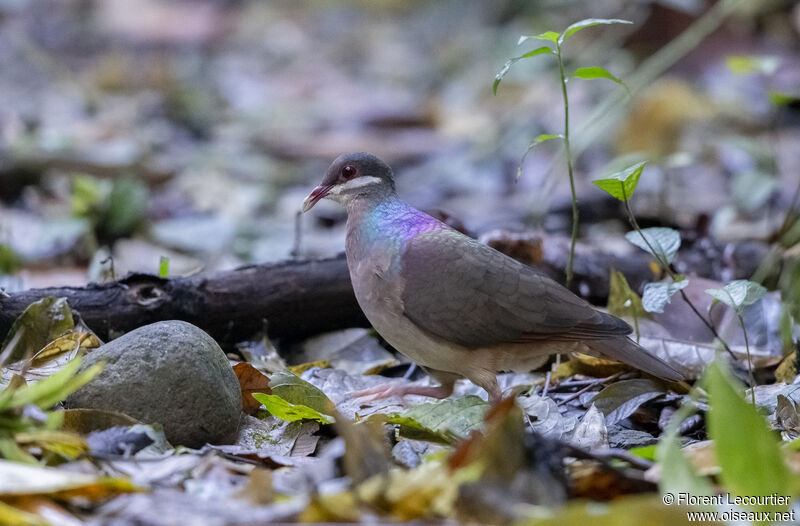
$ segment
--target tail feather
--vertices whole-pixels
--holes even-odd
[[[622,362],[655,376],[672,381],[680,381],[685,379],[684,375],[676,368],[650,353],[626,336],[601,340],[586,341],[585,343],[589,348],[591,353],[609,359]]]

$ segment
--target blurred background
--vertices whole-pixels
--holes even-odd
[[[539,46],[532,40],[517,46],[518,36],[562,29],[586,17],[627,18],[633,25],[596,26],[577,33],[563,48],[568,69],[600,65],[625,81],[630,92],[611,81],[573,79],[568,86],[583,241],[610,251],[633,250],[621,235],[628,229],[621,207],[590,182],[627,163],[649,159],[633,204],[643,226],[661,224],[680,228],[687,238],[711,237],[719,242],[780,239],[788,248],[800,241],[794,210],[800,174],[800,9],[795,1],[607,0],[280,1],[194,0],[0,0],[0,287],[9,290],[107,280],[132,271],[156,272],[167,257],[170,275],[208,272],[249,263],[334,255],[344,249],[344,212],[328,201],[300,218],[300,204],[335,156],[348,151],[370,151],[394,166],[401,197],[477,237],[493,231],[567,233],[570,225],[569,190],[562,150],[555,140],[532,149],[516,178],[522,154],[536,135],[563,132],[563,105],[555,60],[549,55],[515,63],[493,96],[493,79],[507,59]]]

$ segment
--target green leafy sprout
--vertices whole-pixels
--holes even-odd
[[[634,193],[647,162],[640,162],[625,169],[592,182],[613,197],[623,202],[630,223],[634,230],[626,234],[625,238],[633,244],[651,254],[666,274],[672,279],[672,283],[650,283],[645,286],[642,301],[643,307],[649,312],[661,312],[675,293],[680,293],[683,299],[695,314],[735,360],[734,355],[727,343],[719,334],[713,324],[702,315],[683,290],[689,283],[688,279],[676,272],[671,266],[680,246],[681,242],[679,233],[675,229],[659,227],[641,229],[630,206],[630,200]]]
[[[543,55],[555,55],[557,60],[564,107],[564,134],[542,134],[531,142],[521,160],[517,175],[520,176],[522,164],[530,151],[539,144],[554,139],[562,139],[564,143],[566,161],[570,184],[572,207],[572,218],[571,241],[568,261],[566,271],[566,283],[569,287],[573,279],[574,251],[578,232],[579,216],[574,179],[573,161],[570,145],[569,120],[569,105],[567,89],[567,83],[569,79],[565,71],[562,49],[564,44],[569,37],[583,29],[597,25],[620,24],[631,24],[632,22],[620,19],[606,19],[590,18],[573,23],[561,33],[546,31],[540,34],[520,37],[518,45],[530,40],[542,40],[549,43],[519,56],[509,59],[503,66],[496,76],[493,85],[493,93],[496,94],[498,86],[513,64],[521,60]],[[625,87],[623,81],[603,68],[598,66],[577,68],[569,77],[584,79],[609,79]]]
[[[765,296],[767,291],[764,287],[757,283],[747,280],[735,280],[720,288],[708,289],[705,292],[713,297],[715,302],[718,301],[732,308],[736,314],[738,320],[743,332],[748,363],[748,370],[750,379],[751,387],[756,386],[753,371],[753,366],[750,353],[748,336],[743,317],[744,307],[753,304]],[[752,403],[755,405],[755,391],[751,388]]]

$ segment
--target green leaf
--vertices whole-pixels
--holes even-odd
[[[595,66],[593,67],[583,67],[576,69],[572,76],[576,78],[587,79],[601,79],[603,78],[611,80],[622,86],[627,88],[624,82],[619,78],[615,76],[602,67]]]
[[[603,24],[632,24],[631,21],[619,19],[605,19],[592,18],[579,21],[568,26],[564,32],[558,38],[557,44],[560,45],[568,38],[575,33],[585,28]]]
[[[735,55],[730,55],[725,58],[725,64],[731,72],[741,75],[754,73],[758,73],[766,75],[770,75],[776,71],[780,63],[780,58],[773,56],[757,56]]]
[[[0,408],[9,408],[22,407],[29,404],[33,404],[43,409],[51,407],[85,384],[102,370],[102,364],[96,364],[79,373],[78,371],[83,357],[77,357],[72,360],[59,371],[44,379],[34,384],[30,384],[17,388],[9,386],[3,393],[10,392],[10,397],[3,397],[3,403]]]
[[[673,295],[686,287],[689,283],[689,279],[684,279],[680,281],[667,283],[663,282],[653,283],[647,283],[644,288],[642,302],[643,307],[647,312],[654,313],[663,313],[665,306],[670,303]]]
[[[559,33],[552,31],[545,31],[545,32],[535,35],[521,36],[518,41],[517,45],[519,45],[526,41],[530,39],[546,40],[554,43],[558,43]]]
[[[609,294],[607,308],[610,314],[617,316],[632,316],[638,318],[642,318],[649,317],[647,311],[643,308],[642,301],[638,294],[631,289],[626,279],[622,273],[612,268],[610,275]]]
[[[684,492],[699,496],[712,495],[713,491],[707,479],[698,475],[681,450],[678,435],[681,423],[696,410],[693,404],[683,404],[672,416],[668,426],[661,438],[656,454],[661,468],[661,477],[658,485],[663,494],[670,493],[674,495]]]
[[[493,85],[493,92],[495,95],[499,84],[502,79],[508,72],[513,64],[523,59],[532,57],[543,54],[552,54],[553,52],[551,48],[547,46],[542,46],[520,56],[509,59],[500,70],[496,76]]]
[[[15,346],[7,360],[11,362],[31,356],[60,336],[73,329],[75,325],[70,308],[65,298],[48,297],[30,304],[14,322],[0,348],[0,353],[9,352],[8,348],[9,344]]]
[[[158,273],[159,277],[163,278],[167,278],[169,275],[169,258],[164,256],[160,256],[159,261]]]
[[[102,181],[90,176],[78,175],[72,178],[70,202],[72,215],[76,217],[89,218],[107,197],[110,192],[111,184],[107,181]]]
[[[629,200],[635,191],[644,167],[648,161],[644,161],[629,167],[622,171],[612,174],[605,178],[593,181],[594,184],[615,198],[622,201]]]
[[[12,247],[6,244],[0,243],[0,275],[4,274],[9,275],[14,273],[21,267],[21,258],[16,253]]]
[[[540,144],[548,141],[554,139],[562,139],[565,137],[560,134],[541,134],[534,139],[528,146],[525,152],[522,157],[518,166],[516,178],[517,180],[521,177],[522,173],[522,167],[530,151]]]
[[[8,438],[0,437],[0,458],[18,463],[38,466],[39,464],[37,459],[19,447],[19,446],[13,438]],[[2,519],[2,515],[0,515],[0,519]]]
[[[489,404],[476,396],[468,396],[458,399],[446,399],[441,401],[416,405],[402,412],[390,415],[386,422],[400,425],[399,433],[404,437],[450,444],[461,438],[466,438],[472,430],[478,429],[481,425]]]
[[[653,227],[643,229],[639,231],[629,231],[625,236],[628,241],[649,253],[658,259],[662,259],[668,263],[672,262],[681,244],[680,235],[676,230],[662,227]]]
[[[717,300],[733,308],[738,312],[744,307],[752,304],[764,297],[768,291],[764,287],[755,282],[747,280],[735,280],[720,288],[711,289],[707,289],[706,292]]]
[[[148,193],[147,187],[138,180],[130,178],[115,179],[109,195],[107,212],[101,224],[107,233],[113,236],[123,236],[131,233],[145,218],[147,209]]]
[[[779,185],[777,178],[762,172],[755,170],[749,170],[740,172],[735,175],[731,184],[731,190],[735,206],[740,210],[751,213],[765,205]]]
[[[253,393],[252,396],[259,402],[261,402],[272,415],[282,420],[292,422],[300,420],[311,420],[319,422],[323,424],[329,424],[335,422],[332,417],[323,414],[305,405],[299,404],[293,404],[276,395],[272,395],[260,393]]]
[[[768,90],[768,96],[770,103],[776,106],[788,106],[794,104],[800,103],[800,94],[791,94],[779,92],[772,90]]]
[[[656,445],[650,445],[646,446],[635,447],[628,450],[628,452],[638,457],[648,460],[654,461],[656,458]]]
[[[273,394],[277,395],[283,399],[294,405],[304,405],[309,407],[322,414],[330,414],[334,405],[322,391],[308,382],[289,372],[281,372],[271,375],[269,386]]]
[[[710,409],[707,420],[709,434],[714,443],[714,449],[717,461],[721,469],[721,478],[727,491],[739,496],[757,496],[774,494],[787,495],[791,492],[791,476],[784,461],[775,436],[760,413],[751,404],[746,402],[741,393],[742,389],[719,361],[715,360],[708,368],[704,376],[705,385],[710,397]],[[756,509],[767,511],[775,507],[763,506]]]
[[[554,54],[551,48],[547,46],[542,46],[526,53],[516,58],[519,60],[534,57],[543,54]]]

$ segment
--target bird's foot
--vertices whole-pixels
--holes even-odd
[[[395,397],[402,398],[407,395],[414,395],[431,397],[439,399],[445,398],[451,395],[453,391],[453,385],[428,386],[418,385],[419,384],[393,382],[378,385],[374,387],[354,392],[352,396],[358,399],[362,402],[366,402]]]

